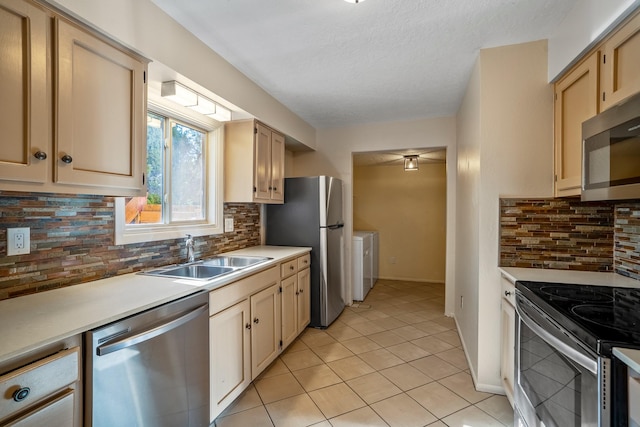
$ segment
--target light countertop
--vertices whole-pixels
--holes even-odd
[[[506,267],[500,267],[501,274],[510,281],[515,284],[516,281],[530,281],[556,283],[578,284],[636,288],[640,288],[640,281],[633,279],[611,272],[595,272],[528,268]]]
[[[281,262],[308,253],[311,248],[301,247],[258,246],[225,253],[226,254],[272,257],[271,261],[226,275],[217,279],[206,281],[168,278],[142,275],[135,273],[127,274],[35,294],[0,301],[0,362],[10,359],[26,352],[157,306],[200,291],[208,291],[234,282],[242,278],[270,268]]]

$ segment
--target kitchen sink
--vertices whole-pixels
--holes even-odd
[[[227,256],[221,255],[202,261],[203,265],[210,266],[240,267],[241,268],[250,266],[270,260],[271,258],[266,257],[246,256]]]
[[[177,278],[191,279],[208,281],[227,274],[253,266],[272,259],[268,257],[244,256],[228,256],[220,255],[205,260],[183,265],[174,265],[142,272],[140,274],[146,275]]]

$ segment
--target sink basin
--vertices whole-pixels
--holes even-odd
[[[246,256],[231,256],[219,255],[206,260],[184,265],[175,265],[142,272],[140,274],[146,275],[177,278],[191,279],[207,281],[229,273],[243,269],[273,259],[268,257]]]
[[[235,271],[236,269],[231,267],[213,266],[198,264],[193,265],[188,265],[152,270],[143,274],[169,277],[206,280],[210,280],[219,276]]]
[[[210,266],[217,266],[234,267],[241,268],[251,266],[263,262],[270,260],[271,258],[266,257],[248,256],[229,256],[221,255],[202,261],[203,265]]]

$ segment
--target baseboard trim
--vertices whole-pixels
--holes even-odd
[[[462,345],[465,356],[474,385],[477,391],[491,393],[495,394],[506,395],[503,387],[490,384],[483,384],[478,382],[477,374],[471,362],[470,362],[466,345],[460,330],[459,324],[454,314],[450,315],[454,320],[456,325],[456,329]]]
[[[432,283],[441,284],[445,284],[445,280],[429,280],[412,278],[392,277],[378,277],[378,279],[383,280],[399,281],[418,282]]]

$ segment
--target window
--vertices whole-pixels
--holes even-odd
[[[201,235],[217,234],[222,232],[221,146],[221,126],[213,120],[191,117],[180,112],[172,111],[160,105],[149,106],[147,118],[147,197],[116,198],[116,244],[123,244],[185,237],[186,234]]]

